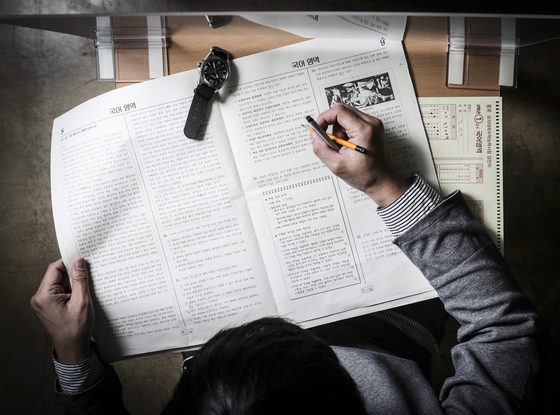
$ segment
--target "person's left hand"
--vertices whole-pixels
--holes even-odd
[[[31,299],[31,307],[41,322],[54,347],[59,363],[72,364],[83,362],[91,356],[90,340],[93,333],[95,318],[94,310],[89,288],[89,279],[85,259],[79,258],[72,264],[72,288],[70,284],[70,278],[61,259],[50,265],[37,292]]]

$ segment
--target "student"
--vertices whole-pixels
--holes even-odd
[[[460,191],[443,199],[418,176],[406,181],[398,175],[390,161],[381,121],[342,103],[320,114],[316,122],[323,127],[333,124],[333,133],[368,149],[365,155],[345,148],[335,153],[312,131],[313,151],[335,175],[369,196],[378,206],[378,212],[395,237],[394,242],[420,270],[441,298],[307,330],[281,319],[263,319],[218,333],[190,360],[164,413],[169,414],[361,414],[456,413],[501,414],[534,412],[546,333],[532,304],[520,291],[498,250],[482,226],[473,217]],[[122,401],[122,388],[113,368],[104,363],[90,340],[95,318],[89,290],[87,268],[82,258],[72,264],[73,290],[70,294],[67,274],[61,259],[49,267],[31,304],[54,345],[53,354],[58,376],[55,388],[64,413],[127,413]],[[438,398],[429,383],[430,369],[445,320],[446,311],[461,324],[458,334],[459,344],[451,351],[456,374],[446,380]]]

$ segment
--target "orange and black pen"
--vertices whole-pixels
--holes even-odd
[[[362,153],[366,153],[366,149],[362,147],[343,139],[337,137],[331,134],[325,132],[326,135],[332,140],[338,144],[359,152]],[[314,130],[317,132],[312,126],[306,126],[302,124],[302,128],[303,127],[312,131]]]

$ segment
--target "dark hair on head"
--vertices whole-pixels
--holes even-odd
[[[326,343],[307,330],[280,318],[264,318],[240,326],[221,331],[206,343],[195,357],[191,359],[176,388],[173,396],[162,414],[223,415],[265,415],[287,414],[291,415],[366,414],[364,406],[355,383],[346,370],[341,366],[335,353]]]

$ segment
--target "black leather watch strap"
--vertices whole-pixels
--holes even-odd
[[[213,54],[227,61],[228,59],[229,61],[229,53],[226,51],[222,49],[215,47],[212,50]]]
[[[214,94],[214,89],[205,84],[201,84],[196,87],[192,102],[189,111],[184,129],[185,136],[189,138],[196,138],[199,128],[206,111],[207,106]]]

